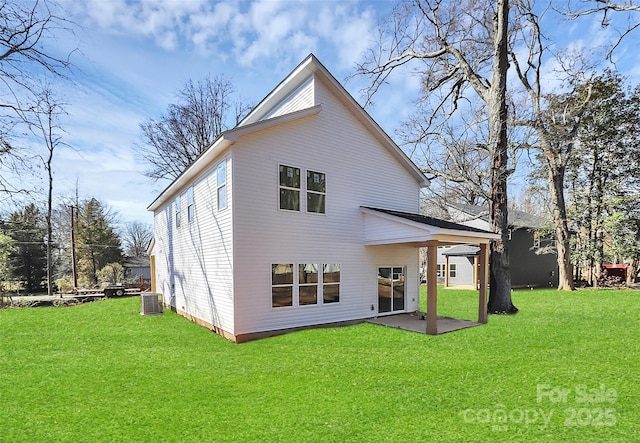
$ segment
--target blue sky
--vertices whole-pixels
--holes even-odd
[[[318,1],[270,0],[262,1],[150,0],[88,0],[84,1],[62,0],[66,16],[80,26],[74,36],[66,35],[55,42],[56,50],[62,53],[78,47],[72,58],[76,67],[73,75],[74,85],[64,84],[60,92],[67,105],[68,116],[64,119],[65,141],[72,146],[60,148],[55,157],[55,192],[59,197],[73,195],[77,182],[81,197],[96,197],[120,213],[123,221],[138,220],[151,223],[152,218],[145,208],[168,183],[151,181],[140,173],[147,167],[134,146],[141,141],[139,123],[148,118],[157,118],[176,97],[176,93],[187,81],[222,74],[231,79],[242,97],[255,105],[312,51],[357,100],[366,79],[357,78],[344,82],[354,71],[355,65],[375,39],[378,21],[390,10],[392,3],[387,1]],[[376,100],[378,105],[368,111],[393,138],[394,131],[412,111],[412,102],[419,93],[419,79],[408,71],[392,78]],[[588,50],[599,39],[609,38],[600,31],[594,19],[566,24],[561,28],[565,39]],[[623,47],[621,53],[625,70],[640,80],[640,70],[634,51],[625,55]]]

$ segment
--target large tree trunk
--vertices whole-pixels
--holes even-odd
[[[490,291],[488,305],[488,312],[504,314],[515,313],[519,310],[511,302],[511,278],[509,266],[507,204],[507,169],[508,151],[507,126],[506,86],[508,64],[507,53],[507,37],[509,5],[507,0],[499,0],[495,25],[495,46],[493,72],[491,88],[486,101],[489,109],[489,148],[492,158],[492,199],[490,207],[490,219],[492,230],[501,234],[501,239],[491,243],[490,282]]]
[[[551,191],[551,197],[553,212],[553,221],[555,226],[556,238],[557,257],[559,272],[559,281],[558,290],[575,290],[570,257],[570,234],[567,222],[566,207],[564,196],[564,166],[558,164],[552,160],[554,159],[547,156],[548,168],[548,177],[549,187]]]

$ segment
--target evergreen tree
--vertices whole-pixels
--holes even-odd
[[[79,286],[94,286],[97,282],[97,273],[101,268],[110,263],[121,263],[123,259],[120,240],[115,231],[113,216],[97,199],[93,198],[81,205],[78,211],[78,219],[75,228]]]
[[[46,275],[46,226],[43,215],[34,204],[30,204],[23,209],[12,213],[9,218],[7,233],[14,241],[14,251],[9,255],[8,263],[15,278],[24,282],[25,289],[30,292],[42,289],[43,280]]]

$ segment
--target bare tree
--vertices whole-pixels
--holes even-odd
[[[501,233],[501,239],[491,243],[491,287],[488,310],[495,313],[513,313],[518,312],[511,300],[511,279],[509,269],[507,214],[507,178],[511,172],[508,167],[506,87],[508,63],[507,56],[509,4],[508,0],[489,1],[475,0],[458,1],[415,0],[398,3],[388,22],[381,29],[378,47],[369,51],[364,62],[358,65],[357,72],[372,79],[370,86],[366,91],[365,105],[370,104],[374,95],[396,69],[411,63],[419,65],[426,100],[432,100],[432,112],[424,117],[425,127],[432,128],[440,117],[448,118],[454,115],[468,98],[470,88],[486,106],[488,117],[488,138],[487,147],[491,169],[490,223],[494,232]]]
[[[559,271],[559,290],[574,290],[571,259],[570,238],[565,197],[565,175],[567,167],[572,158],[581,117],[587,108],[591,95],[589,87],[585,87],[588,83],[587,73],[593,69],[591,62],[582,53],[565,53],[550,54],[541,29],[541,14],[534,14],[534,5],[528,0],[520,0],[516,6],[519,26],[514,30],[510,47],[510,61],[524,93],[518,106],[514,106],[514,113],[519,115],[511,120],[512,125],[530,128],[533,132],[534,140],[529,143],[542,154],[547,174],[546,178],[550,196],[555,232]],[[561,69],[555,73],[555,80],[562,83],[565,90],[575,92],[566,94],[544,93],[544,82],[548,80],[543,73],[546,59],[557,62]],[[519,44],[524,46],[525,52]]]
[[[42,89],[32,113],[33,115],[32,120],[28,122],[33,133],[41,139],[46,149],[46,154],[41,157],[42,162],[47,173],[47,211],[46,215],[47,235],[47,283],[48,295],[52,295],[53,289],[53,261],[52,257],[53,239],[53,224],[52,220],[53,206],[53,165],[54,153],[57,147],[65,144],[62,139],[61,132],[63,132],[59,122],[60,115],[65,114],[64,104],[55,98],[50,86],[47,84]]]
[[[611,17],[613,13],[619,13],[627,16],[621,28],[616,28],[618,35],[616,39],[611,46],[607,54],[607,58],[611,59],[615,50],[616,50],[626,36],[640,27],[640,17],[635,13],[640,12],[640,5],[633,4],[631,0],[625,2],[608,0],[594,0],[590,1],[583,1],[581,5],[594,5],[592,6],[587,6],[583,9],[575,6],[576,2],[567,1],[567,7],[564,12],[567,17],[571,19],[576,19],[584,16],[595,15],[602,15],[601,23],[602,27],[610,27],[612,22]]]
[[[71,64],[69,60],[61,58],[48,51],[45,46],[46,41],[56,38],[60,32],[72,32],[72,24],[66,19],[53,12],[55,4],[46,0],[38,0],[27,2],[16,0],[0,0],[0,168],[16,168],[20,166],[21,157],[10,139],[17,121],[24,121],[25,115],[32,115],[34,99],[41,93],[37,79],[43,73],[64,77]],[[0,193],[9,193],[24,192],[24,189],[0,176]]]
[[[153,237],[153,229],[151,225],[138,221],[133,221],[125,224],[122,234],[122,239],[124,246],[125,255],[131,257],[142,257],[147,256],[147,249],[151,240]]]
[[[140,124],[143,142],[139,147],[144,157],[152,167],[144,174],[153,179],[174,179],[204,151],[208,148],[223,131],[236,124],[249,108],[240,101],[233,102],[234,88],[231,81],[221,76],[214,78],[207,77],[199,82],[188,81],[178,94],[179,102],[175,104],[170,104],[166,113],[157,119],[149,119]]]

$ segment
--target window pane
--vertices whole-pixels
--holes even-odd
[[[325,195],[323,194],[307,193],[307,212],[320,213],[325,214]]]
[[[272,264],[272,285],[293,285],[293,264]]]
[[[299,305],[306,305],[317,304],[317,285],[310,285],[306,286],[299,286]]]
[[[339,290],[340,284],[324,284],[323,287],[323,303],[332,303],[339,302]]]
[[[217,201],[218,209],[221,210],[226,208],[227,206],[226,186],[223,186],[217,189]]]
[[[218,165],[217,170],[217,186],[221,186],[225,184],[226,182],[226,161],[224,161]]]
[[[340,264],[323,264],[323,282],[326,283],[336,282],[340,282]]]
[[[315,264],[299,264],[299,284],[318,283],[318,266]]]
[[[189,223],[193,221],[195,216],[193,203],[192,205],[188,206],[187,213]]]
[[[307,191],[314,191],[324,193],[325,191],[325,174],[312,171],[308,170],[307,173]]]
[[[187,191],[187,205],[189,205],[193,204],[194,200],[193,193],[193,189],[191,186]]]
[[[280,188],[280,209],[299,211],[300,206],[299,197],[300,192],[298,191]]]
[[[283,186],[300,189],[300,169],[288,166],[280,165],[279,169],[280,171],[280,186]]]
[[[293,286],[283,286],[281,287],[272,287],[272,307],[292,306],[293,294]]]

